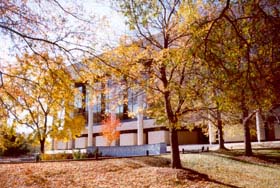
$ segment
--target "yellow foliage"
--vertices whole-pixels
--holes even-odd
[[[45,141],[49,136],[56,137],[62,137],[66,139],[72,138],[80,134],[85,124],[84,118],[80,117],[72,117],[74,110],[74,97],[76,93],[74,89],[74,81],[69,70],[66,66],[62,57],[50,57],[47,52],[39,55],[31,54],[25,54],[21,57],[17,57],[17,62],[14,66],[7,70],[7,73],[12,76],[5,78],[5,85],[0,91],[3,95],[0,97],[6,99],[5,103],[8,105],[12,114],[16,119],[18,124],[22,124],[32,129],[35,136],[38,141]]]

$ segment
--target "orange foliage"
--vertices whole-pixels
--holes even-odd
[[[107,145],[110,146],[112,142],[119,139],[120,135],[120,131],[116,130],[118,129],[116,128],[120,126],[120,120],[117,118],[112,118],[112,116],[108,116],[107,118],[102,121],[102,125],[101,127],[103,138],[104,136],[107,142]]]

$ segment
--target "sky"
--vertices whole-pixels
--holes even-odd
[[[118,42],[119,38],[123,35],[128,33],[129,31],[126,25],[125,24],[125,18],[112,7],[110,6],[110,2],[107,0],[84,0],[83,4],[85,9],[91,13],[95,14],[96,16],[102,18],[103,16],[105,24],[109,26],[108,27],[102,28],[96,33],[100,43],[100,45],[106,44],[107,43],[111,41],[112,45],[116,45]]]
[[[85,16],[88,14],[95,15],[98,19],[102,20],[101,24],[96,26],[94,35],[96,40],[95,39],[96,46],[93,47],[100,53],[102,52],[104,46],[110,45],[111,46],[116,46],[118,43],[120,37],[125,34],[129,32],[125,24],[125,20],[122,15],[112,8],[109,0],[80,0],[76,1],[83,6],[85,13],[84,11]],[[12,51],[13,43],[9,37],[4,35],[0,33],[0,69],[4,62],[9,61],[15,61],[15,55],[13,49]],[[66,7],[69,2],[74,0],[59,0],[60,3]],[[76,20],[70,16],[69,16],[73,21],[74,24]]]

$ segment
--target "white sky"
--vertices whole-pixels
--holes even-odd
[[[85,10],[85,14],[87,13],[96,15],[97,18],[104,18],[104,21],[96,28],[96,32],[94,33],[96,37],[96,41],[97,45],[94,48],[99,52],[101,52],[105,45],[116,46],[118,43],[119,37],[123,35],[129,31],[125,25],[124,17],[119,13],[115,10],[110,7],[110,1],[106,0],[79,0],[78,3],[82,4]],[[9,61],[9,62],[14,61],[14,51],[11,51],[12,47],[12,43],[10,37],[4,36],[0,33],[0,70],[2,65],[3,67],[4,62]],[[62,5],[66,5],[70,0],[58,0]]]
[[[128,31],[128,30],[125,24],[125,20],[124,17],[110,6],[110,2],[107,0],[84,0],[83,4],[85,9],[90,13],[94,13],[97,17],[104,18],[104,22],[103,24],[108,26],[109,27],[104,27],[100,26],[96,34],[99,41],[100,47],[107,44],[113,45],[117,45],[120,36],[125,35]]]

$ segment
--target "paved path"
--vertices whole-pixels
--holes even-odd
[[[202,147],[205,149],[209,148],[209,150],[217,150],[218,148],[218,144],[195,144],[191,145],[181,145],[180,144],[179,149],[181,152],[183,148],[186,151],[197,151],[202,149]],[[280,148],[280,141],[267,141],[265,142],[252,142],[252,147],[253,149],[262,148]],[[244,149],[244,144],[243,142],[239,142],[237,143],[225,143],[225,146],[229,149]],[[167,150],[169,153],[170,149],[170,146],[167,146]]]

